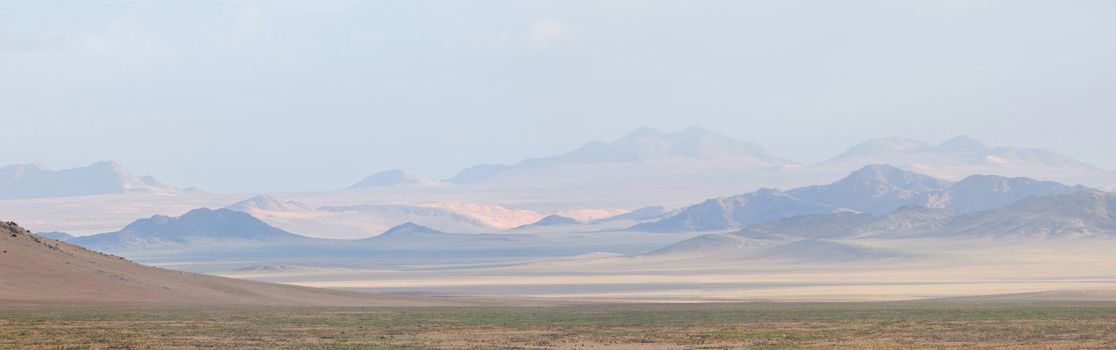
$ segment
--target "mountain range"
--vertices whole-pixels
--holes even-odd
[[[1029,197],[1075,193],[1087,190],[1082,186],[1068,186],[1054,182],[986,175],[974,175],[955,183],[904,170],[888,165],[868,165],[833,183],[797,188],[784,192],[771,189],[765,189],[737,196],[716,198],[682,209],[675,215],[656,221],[638,224],[632,230],[655,232],[711,231],[738,229],[760,222],[797,216],[833,213],[845,211],[878,216],[891,213],[903,207],[916,206],[939,209],[947,209],[953,213],[962,214],[1003,207]]]
[[[809,201],[871,214],[883,214],[894,210],[899,207],[925,201],[924,197],[928,194],[946,190],[952,186],[951,182],[938,179],[886,165],[868,165],[831,184],[811,186],[788,190],[789,195]]]
[[[682,209],[676,214],[657,221],[638,224],[632,227],[632,230],[652,232],[710,231],[741,228],[756,223],[773,219],[803,215],[829,213],[835,212],[839,209],[831,205],[807,201],[775,189],[762,189],[751,193],[727,197],[720,197],[707,200],[701,203]]]
[[[393,264],[468,257],[517,258],[584,253],[590,252],[596,245],[583,241],[568,243],[566,247],[557,247],[540,236],[522,233],[511,234],[503,233],[480,234],[462,233],[449,233],[413,223],[405,223],[389,229],[380,235],[359,239],[332,239],[301,236],[272,226],[246,213],[223,209],[198,208],[178,217],[158,216],[138,220],[116,232],[71,238],[67,243],[102,252],[142,258],[171,257],[178,259],[247,259],[263,257],[289,261],[292,257],[328,261],[355,259],[363,263],[388,258],[404,259]]]
[[[120,164],[109,161],[102,161],[83,167],[59,170],[52,170],[38,163],[9,165],[0,168],[0,199],[11,199],[78,196],[119,193],[177,193],[178,189],[164,184],[149,176],[137,176],[132,174]]]
[[[240,255],[311,256],[329,261],[354,257],[363,261],[377,256],[405,258],[409,261],[477,261],[469,259],[519,259],[607,252],[637,246],[623,242],[634,240],[674,242],[635,256],[658,259],[716,259],[803,262],[851,262],[871,260],[920,258],[918,253],[883,248],[870,242],[915,239],[956,240],[1032,240],[1109,238],[1116,237],[1116,194],[1082,187],[1028,179],[978,175],[954,183],[889,166],[869,165],[833,183],[784,191],[765,189],[736,196],[715,198],[682,209],[646,208],[619,215],[615,222],[647,220],[625,231],[606,224],[609,220],[582,222],[558,215],[542,218],[527,231],[476,233],[449,233],[414,223],[399,224],[380,235],[363,239],[345,240],[304,237],[269,225],[247,213],[228,209],[195,209],[179,217],[157,216],[138,220],[115,232],[72,238],[68,242],[96,250],[145,256],[167,252],[235,257]],[[297,210],[306,208],[298,203],[259,196],[231,206],[239,208]],[[692,231],[717,231],[694,235]]]
[[[858,242],[886,240],[932,239],[938,242],[982,242],[973,244],[1010,244],[1021,240],[1027,242],[1069,242],[1085,239],[1116,239],[1116,194],[1090,189],[1083,189],[1075,192],[1029,196],[1002,207],[957,215],[949,209],[906,206],[881,216],[850,212],[793,216],[754,224],[737,231],[703,234],[642,255],[647,257],[681,259],[759,259],[801,262],[851,262],[884,259],[904,259],[921,258],[918,254],[863,245]]]
[[[291,200],[283,200],[267,195],[259,195],[228,205],[224,208],[249,214],[274,226],[290,231],[312,233],[320,237],[347,238],[357,238],[375,235],[402,223],[411,222],[449,232],[474,233],[492,232],[512,228],[539,220],[543,215],[531,211],[510,209],[495,205],[446,201],[409,204],[358,205],[317,207],[307,203]]]
[[[178,217],[157,215],[150,218],[137,220],[118,231],[72,238],[68,242],[95,250],[108,251],[146,249],[186,246],[227,246],[231,244],[274,243],[285,243],[308,240],[309,238],[284,231],[267,224],[248,214],[228,209],[216,209],[198,208]]]
[[[572,151],[549,157],[527,159],[513,165],[485,164],[474,166],[463,170],[449,180],[453,183],[466,183],[484,180],[506,173],[571,164],[628,163],[647,163],[667,159],[682,159],[728,161],[766,167],[792,164],[793,162],[777,157],[753,143],[733,138],[698,127],[691,127],[678,132],[666,133],[650,128],[640,128],[618,139],[608,142],[595,141],[586,144]]]
[[[558,226],[571,227],[627,220],[642,221],[629,229],[636,231],[671,233],[678,232],[743,230],[741,234],[754,238],[793,236],[812,239],[844,238],[876,235],[882,232],[905,234],[961,233],[975,230],[994,231],[990,222],[1019,227],[1001,230],[1007,233],[1047,226],[1052,234],[1062,234],[1075,227],[1085,231],[1109,229],[1107,220],[1073,216],[1066,218],[1052,214],[1107,213],[1107,202],[1095,198],[1110,198],[1109,194],[1079,186],[1068,186],[1053,182],[985,175],[975,175],[955,183],[884,165],[869,165],[831,184],[810,186],[785,191],[766,189],[729,197],[718,197],[674,211],[661,207],[650,207],[587,223],[557,214],[550,215],[518,228],[546,231]],[[203,208],[193,210],[179,217],[158,216],[137,220],[118,231],[68,239],[73,243],[96,249],[114,250],[161,246],[174,246],[218,242],[278,242],[310,239],[272,226],[253,216],[274,213],[323,212],[327,213],[366,212],[363,208],[316,208],[296,201],[283,201],[267,196],[258,196],[215,210]],[[412,232],[420,226],[428,233],[441,231],[410,223],[390,229],[386,233]],[[1024,205],[1039,206],[1029,212],[1050,212],[1049,216],[1018,214]],[[1054,199],[1062,199],[1061,204],[1041,204]],[[1010,218],[998,221],[991,216]]]
[[[633,207],[655,202],[640,193],[657,190],[658,203],[676,205],[699,198],[763,187],[791,188],[826,181],[869,164],[884,164],[949,181],[958,181],[971,174],[1038,178],[1110,189],[1116,186],[1116,175],[1089,164],[1049,150],[990,146],[967,136],[959,136],[938,144],[903,138],[877,139],[858,144],[825,162],[804,164],[788,160],[752,143],[698,127],[692,127],[676,132],[665,132],[643,127],[614,140],[589,142],[571,151],[551,156],[525,159],[513,164],[482,164],[466,168],[446,181],[420,176],[394,169],[371,175],[348,187],[354,189],[445,187],[431,193],[498,189],[510,195],[523,196],[552,195],[555,191],[567,193],[590,187],[610,191],[613,196],[595,196],[601,207]],[[179,190],[146,176],[134,176],[118,163],[100,162],[86,167],[54,171],[38,164],[9,165],[0,169],[0,199],[59,197],[115,193],[186,193],[206,197],[206,192],[193,188]],[[568,208],[547,208],[548,212]],[[474,185],[454,189],[455,185]]]
[[[945,237],[996,239],[1116,238],[1116,194],[1088,189],[1070,193],[1027,197],[1004,207],[963,214],[955,214],[947,209],[934,209],[916,206],[905,207],[883,216],[849,213],[792,217],[775,220],[751,226],[732,234],[753,239],[857,239],[864,238],[891,239]]]
[[[1074,193],[1029,197],[1005,207],[944,218],[903,231],[876,233],[883,236],[894,235],[921,236],[959,236],[995,238],[1051,238],[1100,237],[1109,238],[1116,237],[1116,194],[1094,190],[1084,190]]]
[[[216,249],[246,249],[251,251],[274,248],[285,249],[300,248],[306,251],[346,251],[365,248],[381,248],[400,245],[411,246],[419,245],[425,249],[442,250],[450,247],[431,245],[446,244],[479,243],[508,241],[529,236],[525,235],[449,233],[409,222],[391,228],[379,235],[362,239],[348,240],[309,237],[300,235],[272,226],[248,213],[227,208],[216,209],[198,208],[177,217],[158,215],[148,218],[136,220],[118,231],[78,237],[67,237],[57,234],[69,243],[104,252],[125,253],[164,251],[180,251],[203,253]],[[255,198],[240,203],[256,203],[262,198]],[[274,203],[272,199],[263,203]]]
[[[906,169],[941,176],[957,177],[977,173],[1022,176],[1037,176],[1073,174],[1079,175],[1104,172],[1099,167],[1072,158],[1050,150],[1029,148],[999,147],[991,147],[969,136],[958,136],[936,145],[917,140],[901,138],[889,138],[872,140],[854,146],[823,164],[830,166],[844,164],[851,166],[867,164],[889,164]]]
[[[1029,148],[992,147],[968,136],[958,136],[939,144],[904,138],[887,138],[871,140],[854,146],[824,163],[802,165],[820,171],[875,164],[890,164],[905,169],[952,177],[959,174],[994,173],[1010,176],[1037,176],[1054,173],[1083,175],[1104,172],[1098,167],[1049,150]],[[448,181],[452,183],[470,183],[530,170],[576,164],[628,164],[651,163],[672,159],[706,160],[714,162],[728,160],[760,168],[793,165],[798,164],[774,155],[756,144],[730,137],[698,127],[692,127],[678,132],[668,133],[649,128],[641,128],[613,141],[607,142],[593,141],[569,152],[547,157],[527,159],[511,165],[495,164],[483,164],[464,169]]]

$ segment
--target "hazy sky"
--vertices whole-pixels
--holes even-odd
[[[936,142],[964,133],[994,145],[1051,148],[1111,170],[1116,167],[1116,1],[939,1],[641,1],[637,0],[535,1],[22,1],[0,0],[0,163],[41,162],[58,169],[110,158],[176,186],[198,185],[213,191],[269,191],[343,188],[374,172],[396,167],[443,178],[475,163],[507,162],[569,150],[591,139],[614,139],[640,126],[671,130],[697,125],[761,144],[777,155],[805,162],[823,160],[860,141],[882,136],[907,136]]]

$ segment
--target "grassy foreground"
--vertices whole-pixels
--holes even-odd
[[[543,308],[295,309],[94,309],[32,308],[0,309],[0,348],[78,348],[111,349],[192,348],[288,348],[296,349],[397,348],[747,348],[753,349],[846,348],[908,349],[913,348],[976,348],[1095,349],[1116,348],[1116,304],[955,304],[933,303],[857,304],[757,304],[592,305]]]

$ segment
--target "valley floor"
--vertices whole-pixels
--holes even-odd
[[[258,268],[242,269],[222,267],[218,261],[204,262],[214,269],[195,271],[231,277],[322,288],[330,288],[383,293],[417,293],[455,296],[516,297],[603,302],[773,301],[802,302],[894,301],[1070,290],[1092,290],[1107,291],[1103,299],[1116,300],[1116,261],[1110,257],[1116,243],[1110,240],[1094,240],[1057,243],[1046,241],[991,244],[972,240],[901,240],[859,243],[917,253],[911,258],[853,261],[771,261],[759,259],[712,258],[704,254],[671,256],[588,255],[564,258],[537,259],[518,263],[416,265],[402,266],[328,267],[301,265],[296,260],[256,262]],[[187,263],[163,267],[191,269],[196,266]]]
[[[611,348],[680,349],[697,348],[792,349],[796,348],[819,349],[871,348],[876,349],[1096,349],[1116,347],[1116,303],[1096,303],[939,301],[933,302],[849,303],[647,304],[581,305],[554,307],[376,308],[321,308],[183,309],[11,308],[0,309],[0,348],[332,348],[438,348],[607,349]]]

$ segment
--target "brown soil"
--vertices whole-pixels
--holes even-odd
[[[226,306],[452,306],[485,304],[484,300],[476,300],[402,295],[362,293],[265,283],[174,271],[137,264],[116,256],[103,254],[65,243],[35,235],[10,222],[0,222],[0,306],[50,306],[131,305],[188,306],[193,305]]]

